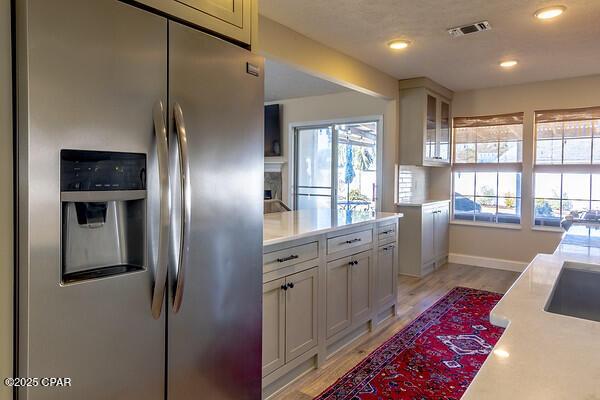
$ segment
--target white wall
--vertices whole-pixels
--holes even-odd
[[[282,128],[283,156],[289,160],[289,148],[290,126],[294,124],[343,119],[350,119],[360,117],[382,115],[383,119],[382,174],[382,193],[381,210],[386,211],[394,211],[394,183],[397,143],[398,138],[396,117],[397,113],[397,102],[393,100],[388,100],[377,98],[357,92],[346,92],[335,94],[284,100],[277,103],[283,104],[282,111]],[[288,178],[288,172],[290,167],[289,163],[283,167],[282,196],[284,202],[290,204],[290,187],[291,183]]]
[[[324,45],[261,15],[259,19],[258,42],[252,49],[270,59],[285,63],[302,71],[360,92],[388,99],[397,99],[399,95],[397,79],[365,63],[332,48]]]
[[[524,112],[523,174],[522,185],[522,226],[520,230],[454,225],[450,229],[450,252],[472,256],[504,259],[508,260],[528,262],[538,253],[547,253],[553,251],[561,237],[561,233],[536,231],[532,229],[532,177],[534,149],[534,110],[600,106],[600,75],[591,76],[477,90],[455,93],[452,106],[453,116],[470,116],[498,114],[516,112]],[[445,180],[438,177],[432,180],[439,190],[441,186],[448,185],[444,190],[449,194],[449,173]]]
[[[13,273],[12,194],[12,109],[11,86],[10,11],[10,0],[0,0],[0,189],[0,241],[0,378],[12,376],[12,341]],[[11,390],[0,382],[0,399],[7,400],[11,398]]]

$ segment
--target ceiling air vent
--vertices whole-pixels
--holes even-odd
[[[462,26],[448,29],[448,33],[449,33],[451,37],[457,37],[469,34],[490,30],[491,26],[487,20],[479,22]]]

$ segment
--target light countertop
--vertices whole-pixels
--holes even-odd
[[[597,263],[600,263],[600,225],[592,225],[588,226],[579,224],[574,224],[563,236],[561,242],[555,251],[554,255],[571,255],[576,254],[593,258],[595,257]]]
[[[564,236],[554,254],[538,254],[489,315],[491,323],[507,328],[462,398],[464,400],[536,399],[553,400],[578,399],[583,400],[600,400],[600,322],[593,321],[551,313],[544,310],[564,262],[568,260],[592,264],[589,269],[600,272],[600,229],[574,225]]]
[[[362,212],[336,212],[332,213],[330,209],[302,209],[304,210],[289,211],[287,212],[264,214],[263,239],[263,245],[265,246],[330,232],[362,224],[367,224],[379,221],[397,219],[402,217],[402,213],[390,213],[378,212],[373,215]]]
[[[417,207],[430,204],[439,203],[446,203],[450,202],[450,199],[412,199],[408,200],[402,200],[394,204],[397,206],[408,206]]]

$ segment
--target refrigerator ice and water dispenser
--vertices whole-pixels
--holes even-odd
[[[62,263],[62,283],[70,283],[145,269],[146,201],[146,158],[145,154],[80,150],[62,150],[60,154],[61,160],[61,200],[62,236],[61,247]]]

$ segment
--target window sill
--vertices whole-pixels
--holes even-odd
[[[476,227],[493,228],[503,229],[516,230],[521,230],[522,226],[519,224],[494,223],[482,222],[466,221],[456,220],[451,220],[450,223],[452,225],[459,225]]]
[[[535,225],[531,227],[532,232],[533,231],[542,231],[549,232],[562,233],[566,232],[561,228],[559,227],[543,226],[535,226]]]

